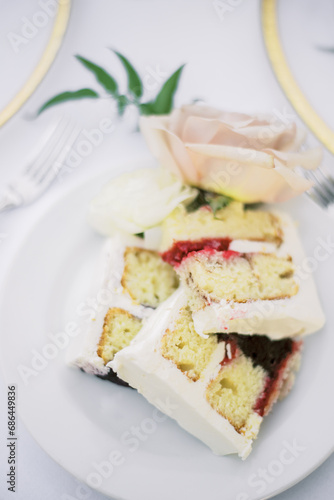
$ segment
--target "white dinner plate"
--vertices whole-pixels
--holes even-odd
[[[15,255],[1,295],[0,308],[0,336],[2,365],[7,383],[18,385],[18,411],[26,426],[43,449],[68,471],[106,495],[127,500],[179,500],[183,499],[240,500],[267,498],[282,491],[302,479],[323,462],[334,449],[334,403],[332,395],[334,376],[334,306],[334,250],[329,242],[334,242],[334,223],[304,196],[283,206],[298,220],[307,255],[303,272],[313,270],[327,319],[326,328],[306,340],[302,366],[292,393],[274,407],[273,413],[265,419],[251,455],[244,463],[237,456],[217,457],[202,443],[179,427],[173,420],[157,418],[154,408],[136,391],[115,385],[66,366],[64,344],[69,338],[68,333],[79,326],[84,329],[87,308],[94,308],[94,296],[87,306],[90,276],[103,240],[90,229],[85,220],[88,202],[107,179],[100,177],[79,186],[56,203],[38,222]],[[112,170],[116,175],[124,167]]]

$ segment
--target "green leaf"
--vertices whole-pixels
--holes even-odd
[[[244,204],[244,209],[247,210],[255,210],[262,207],[265,204],[262,202],[255,202],[253,203],[248,203]]]
[[[215,218],[216,218],[216,214],[220,209],[224,208],[229,205],[232,200],[231,198],[224,195],[221,195],[213,193],[206,193],[205,197],[213,212]]]
[[[140,232],[142,233],[137,233],[134,235],[140,238],[143,239],[145,238],[145,236],[144,232]]]
[[[61,93],[55,96],[49,100],[43,105],[41,107],[38,111],[38,115],[42,113],[45,110],[52,106],[68,101],[77,100],[85,98],[98,98],[99,96],[95,91],[87,88],[76,91],[69,91]]]
[[[124,113],[126,107],[129,103],[130,102],[126,95],[118,95],[116,99],[117,99],[118,111],[118,112],[121,117]]]
[[[216,213],[221,209],[227,206],[233,201],[230,197],[207,191],[200,190],[197,196],[193,202],[186,207],[188,212],[192,212],[198,210],[200,207],[209,205],[213,212],[215,219],[216,217]]]
[[[141,103],[139,106],[139,111],[141,115],[152,115],[156,114],[154,110],[154,103],[155,102],[151,101],[146,103]]]
[[[87,69],[93,73],[97,80],[108,93],[114,96],[117,95],[118,89],[118,85],[114,78],[109,74],[101,67],[86,59],[76,54],[76,57]]]
[[[163,114],[168,114],[171,112],[173,105],[173,100],[184,65],[182,65],[179,69],[174,72],[169,79],[165,82],[155,100],[153,104],[154,114],[158,115]]]
[[[133,94],[136,98],[140,98],[143,93],[143,86],[140,78],[138,74],[134,68],[131,64],[123,55],[116,51],[114,52],[118,57],[122,63],[127,73],[128,81],[128,88],[129,92]]]
[[[196,198],[189,204],[186,207],[187,212],[190,213],[195,211],[199,209],[199,208],[208,204],[205,198],[205,191],[201,190],[199,190],[199,192]]]

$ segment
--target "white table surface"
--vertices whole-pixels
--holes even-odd
[[[214,2],[205,0],[74,0],[69,29],[58,57],[47,76],[30,100],[12,120],[0,130],[0,186],[4,184],[20,172],[32,147],[53,119],[63,113],[75,116],[81,127],[89,130],[97,126],[102,118],[111,117],[116,128],[79,166],[57,180],[47,193],[34,204],[26,208],[0,216],[0,287],[12,257],[35,222],[62,194],[80,182],[108,169],[110,158],[130,159],[148,152],[139,134],[133,131],[133,117],[131,113],[121,124],[113,115],[110,101],[66,105],[46,113],[39,120],[31,121],[31,115],[47,98],[60,91],[89,86],[98,87],[93,78],[73,59],[73,54],[79,53],[109,68],[118,78],[123,74],[107,47],[114,47],[128,56],[144,75],[159,70],[167,76],[183,62],[188,62],[177,97],[177,105],[200,96],[212,105],[236,110],[293,113],[273,76],[265,54],[260,27],[259,1],[255,0],[224,3],[234,7],[221,19],[214,7]],[[318,53],[316,45],[334,46],[332,31],[333,7],[329,0],[282,0],[280,6],[280,21],[284,45],[296,75],[312,103],[329,124],[334,120],[328,101],[334,81],[333,61]],[[4,477],[6,421],[6,395],[2,375],[0,381],[0,499],[37,500],[65,500],[80,499],[101,500],[105,497],[83,486],[42,451],[19,420],[18,430],[18,486],[16,495],[7,491]],[[30,19],[41,8],[37,0],[0,0],[0,110],[20,87],[38,59],[51,31],[52,19],[26,44],[22,45],[16,54],[9,41],[8,33],[20,33],[24,17]],[[334,457],[332,456],[316,471],[300,483],[276,498],[283,500],[332,499],[334,488]],[[334,168],[332,156],[326,154],[325,161],[330,168]],[[324,75],[328,86],[317,91]],[[152,90],[146,89],[148,99]],[[318,72],[309,70],[315,65]]]

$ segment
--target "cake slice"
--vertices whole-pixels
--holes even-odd
[[[228,249],[224,250],[216,249],[211,246],[205,246],[203,250],[187,253],[175,267],[187,291],[196,331],[201,335],[218,332],[266,335],[273,339],[277,339],[312,333],[320,329],[324,323],[324,315],[318,297],[312,274],[303,272],[299,279],[299,270],[301,270],[306,258],[294,224],[290,217],[282,212],[274,214],[280,226],[281,242],[280,247],[264,248],[262,243],[244,240],[234,240],[229,243]]]
[[[270,411],[274,403],[289,392],[294,382],[294,375],[299,366],[302,343],[291,339],[273,341],[264,336],[254,335],[250,336],[217,334],[204,338],[196,333],[185,293],[180,287],[169,299],[156,310],[129,346],[117,353],[111,363],[120,378],[135,388],[159,409],[173,418],[185,429],[209,446],[214,453],[221,455],[236,453],[242,458],[246,458],[251,450],[253,440],[257,437],[262,420]]]
[[[96,303],[96,315],[90,319],[86,334],[83,339],[79,339],[80,345],[76,343],[72,345],[68,355],[69,363],[78,367],[85,371],[110,380],[121,383],[110,368],[109,363],[117,352],[127,346],[140,330],[145,321],[159,304],[168,298],[178,288],[178,278],[173,268],[167,263],[163,261],[157,252],[144,248],[144,242],[139,238],[129,238],[125,239],[119,236],[115,236],[107,241],[103,249],[96,275],[94,290],[91,297]]]
[[[164,221],[162,225],[163,234],[160,249],[163,259],[173,265],[177,265],[189,252],[210,248],[223,251],[228,250],[233,240],[246,240],[266,244],[270,249],[280,245],[282,241],[282,229],[280,219],[274,214],[268,211],[247,209],[241,202],[232,202],[227,206],[218,210],[214,213],[210,206],[206,205],[192,212],[188,212],[183,205],[178,206]]]

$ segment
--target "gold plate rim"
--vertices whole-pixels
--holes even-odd
[[[262,0],[262,28],[264,40],[268,56],[273,70],[280,85],[286,96],[295,110],[306,125],[313,133],[320,142],[334,155],[334,133],[311,105],[301,90],[296,81],[287,62],[280,40],[277,15],[277,0]]]
[[[51,35],[49,39],[46,47],[41,57],[30,76],[16,95],[5,107],[0,113],[0,128],[13,117],[34,92],[45,76],[52,64],[61,46],[68,24],[71,7],[71,0],[58,0],[58,8]]]

